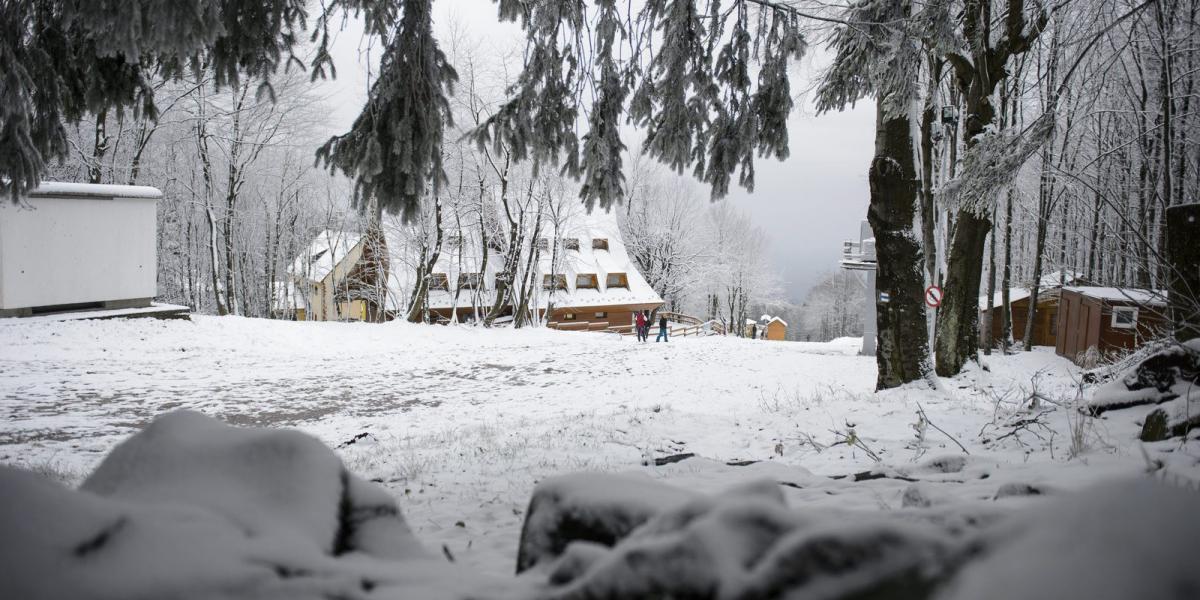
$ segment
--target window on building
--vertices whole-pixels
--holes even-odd
[[[433,273],[429,275],[429,290],[437,290],[448,291],[448,278],[446,273]]]
[[[495,275],[494,281],[494,285],[496,290],[504,290],[508,288],[509,284],[507,275],[503,273],[499,273]]]
[[[565,249],[570,250],[579,250],[579,238],[564,238],[563,243]]]
[[[462,247],[464,243],[464,239],[462,235],[452,235],[447,238],[447,243],[449,247],[453,248],[457,248]]]
[[[602,238],[596,238],[592,240],[592,248],[595,250],[609,250],[608,239]]]
[[[607,318],[608,316],[607,312],[597,312],[595,313],[594,314],[594,318],[601,319]]]
[[[610,289],[615,288],[628,288],[628,281],[626,273],[608,273],[606,281],[606,287]]]
[[[576,289],[594,289],[598,288],[598,276],[595,274],[576,274]]]
[[[567,321],[573,321],[577,319],[577,314],[575,313],[564,313],[562,319],[562,320]]]
[[[1131,329],[1136,328],[1138,313],[1138,309],[1134,307],[1114,307],[1112,313],[1111,327],[1118,329]]]
[[[566,276],[562,274],[556,275],[545,275],[543,279],[543,288],[546,290],[567,290],[567,283]]]
[[[483,273],[463,273],[459,275],[458,282],[459,289],[482,289],[483,285]]]
[[[539,238],[537,241],[537,249],[541,251],[548,251],[549,247],[549,240],[546,238]]]

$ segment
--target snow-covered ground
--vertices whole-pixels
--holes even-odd
[[[769,342],[722,338],[680,338],[667,344],[641,343],[611,335],[540,330],[490,330],[401,324],[303,323],[196,316],[193,321],[0,321],[0,460],[57,474],[76,484],[116,443],[161,413],[180,408],[195,409],[235,424],[297,427],[335,447],[352,470],[392,491],[421,542],[485,572],[512,573],[524,511],[534,485],[547,476],[586,470],[632,471],[705,493],[766,476],[780,481],[791,505],[886,511],[916,505],[990,502],[998,511],[1036,501],[1029,493],[1054,494],[1111,478],[1143,475],[1154,460],[1166,465],[1156,475],[1194,486],[1200,479],[1200,442],[1136,443],[1140,420],[1152,407],[1115,411],[1093,420],[1071,409],[1094,391],[1078,384],[1079,370],[1047,349],[986,360],[989,371],[975,369],[932,390],[915,387],[876,394],[874,359],[857,356],[858,339],[823,344]],[[829,478],[872,470],[892,476],[868,481]],[[697,457],[654,467],[654,459],[693,452]],[[959,442],[971,454],[963,461],[944,458],[963,454]],[[834,443],[853,435],[861,446]],[[921,427],[920,408],[931,424]]]

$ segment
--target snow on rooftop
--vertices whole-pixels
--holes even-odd
[[[1043,292],[1060,287],[1065,279],[1067,285],[1082,282],[1082,275],[1075,272],[1059,270],[1042,275],[1039,281],[1039,297],[1043,297]],[[1010,302],[1016,302],[1030,297],[1031,293],[1029,287],[1011,287],[1010,292]],[[992,307],[1002,306],[1002,290],[994,292]],[[987,311],[987,296],[982,294],[979,298],[979,311]]]
[[[336,266],[359,242],[362,237],[361,233],[335,230],[325,230],[318,234],[311,243],[308,250],[296,257],[291,268],[291,275],[318,282],[324,279]]]
[[[1167,292],[1132,288],[1102,287],[1090,286],[1068,286],[1063,289],[1081,294],[1088,297],[1102,300],[1108,302],[1124,302],[1148,305],[1165,305],[1167,301]]]
[[[567,218],[561,223],[558,232],[548,231],[542,236],[546,241],[546,249],[541,251],[534,281],[538,289],[534,308],[583,308],[619,305],[662,305],[662,300],[644,278],[628,255],[614,215],[598,209],[590,214],[578,213]],[[478,240],[468,237],[458,246],[444,245],[433,272],[447,276],[447,290],[431,290],[428,301],[431,310],[470,306],[474,297],[478,304],[489,305],[494,301],[496,275],[502,266],[498,253],[490,251],[486,268],[482,270],[484,290],[464,289],[455,294],[460,275],[481,273],[482,253]],[[389,310],[396,310],[406,302],[414,284],[415,269],[403,258],[403,240],[389,240],[388,247],[392,254],[388,299]],[[565,290],[547,290],[543,288],[544,277],[551,273],[563,276],[567,286]],[[596,288],[578,287],[578,275],[595,275]],[[609,286],[608,275],[624,275],[625,287]],[[567,249],[563,240],[574,239],[578,241],[578,249]],[[594,240],[603,240],[608,249],[594,248]]]
[[[1010,288],[1010,303],[1025,299],[1031,296],[1030,290],[1026,288]],[[1003,300],[1002,295],[1003,291],[996,291],[993,296],[992,308],[1002,306]],[[987,311],[987,295],[979,297],[979,311]]]
[[[158,199],[162,198],[162,192],[156,188],[147,186],[138,186],[65,182],[44,182],[29,194],[30,196],[41,197],[59,197],[63,196],[80,197],[106,197]]]

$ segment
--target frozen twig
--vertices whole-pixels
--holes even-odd
[[[956,438],[941,428],[931,421],[921,406],[919,402],[917,402],[918,412],[922,419],[931,427],[946,436],[958,446],[964,453],[969,455],[971,453]]]

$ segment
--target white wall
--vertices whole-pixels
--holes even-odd
[[[156,206],[157,190],[147,194],[148,188],[130,188],[127,193],[140,197],[107,197],[86,194],[86,185],[82,191],[52,195],[54,188],[40,190],[26,200],[30,208],[14,206],[6,200],[0,203],[0,309],[7,309],[155,297],[156,293]],[[119,188],[124,186],[95,186],[107,188]],[[120,193],[118,189],[104,191]]]

